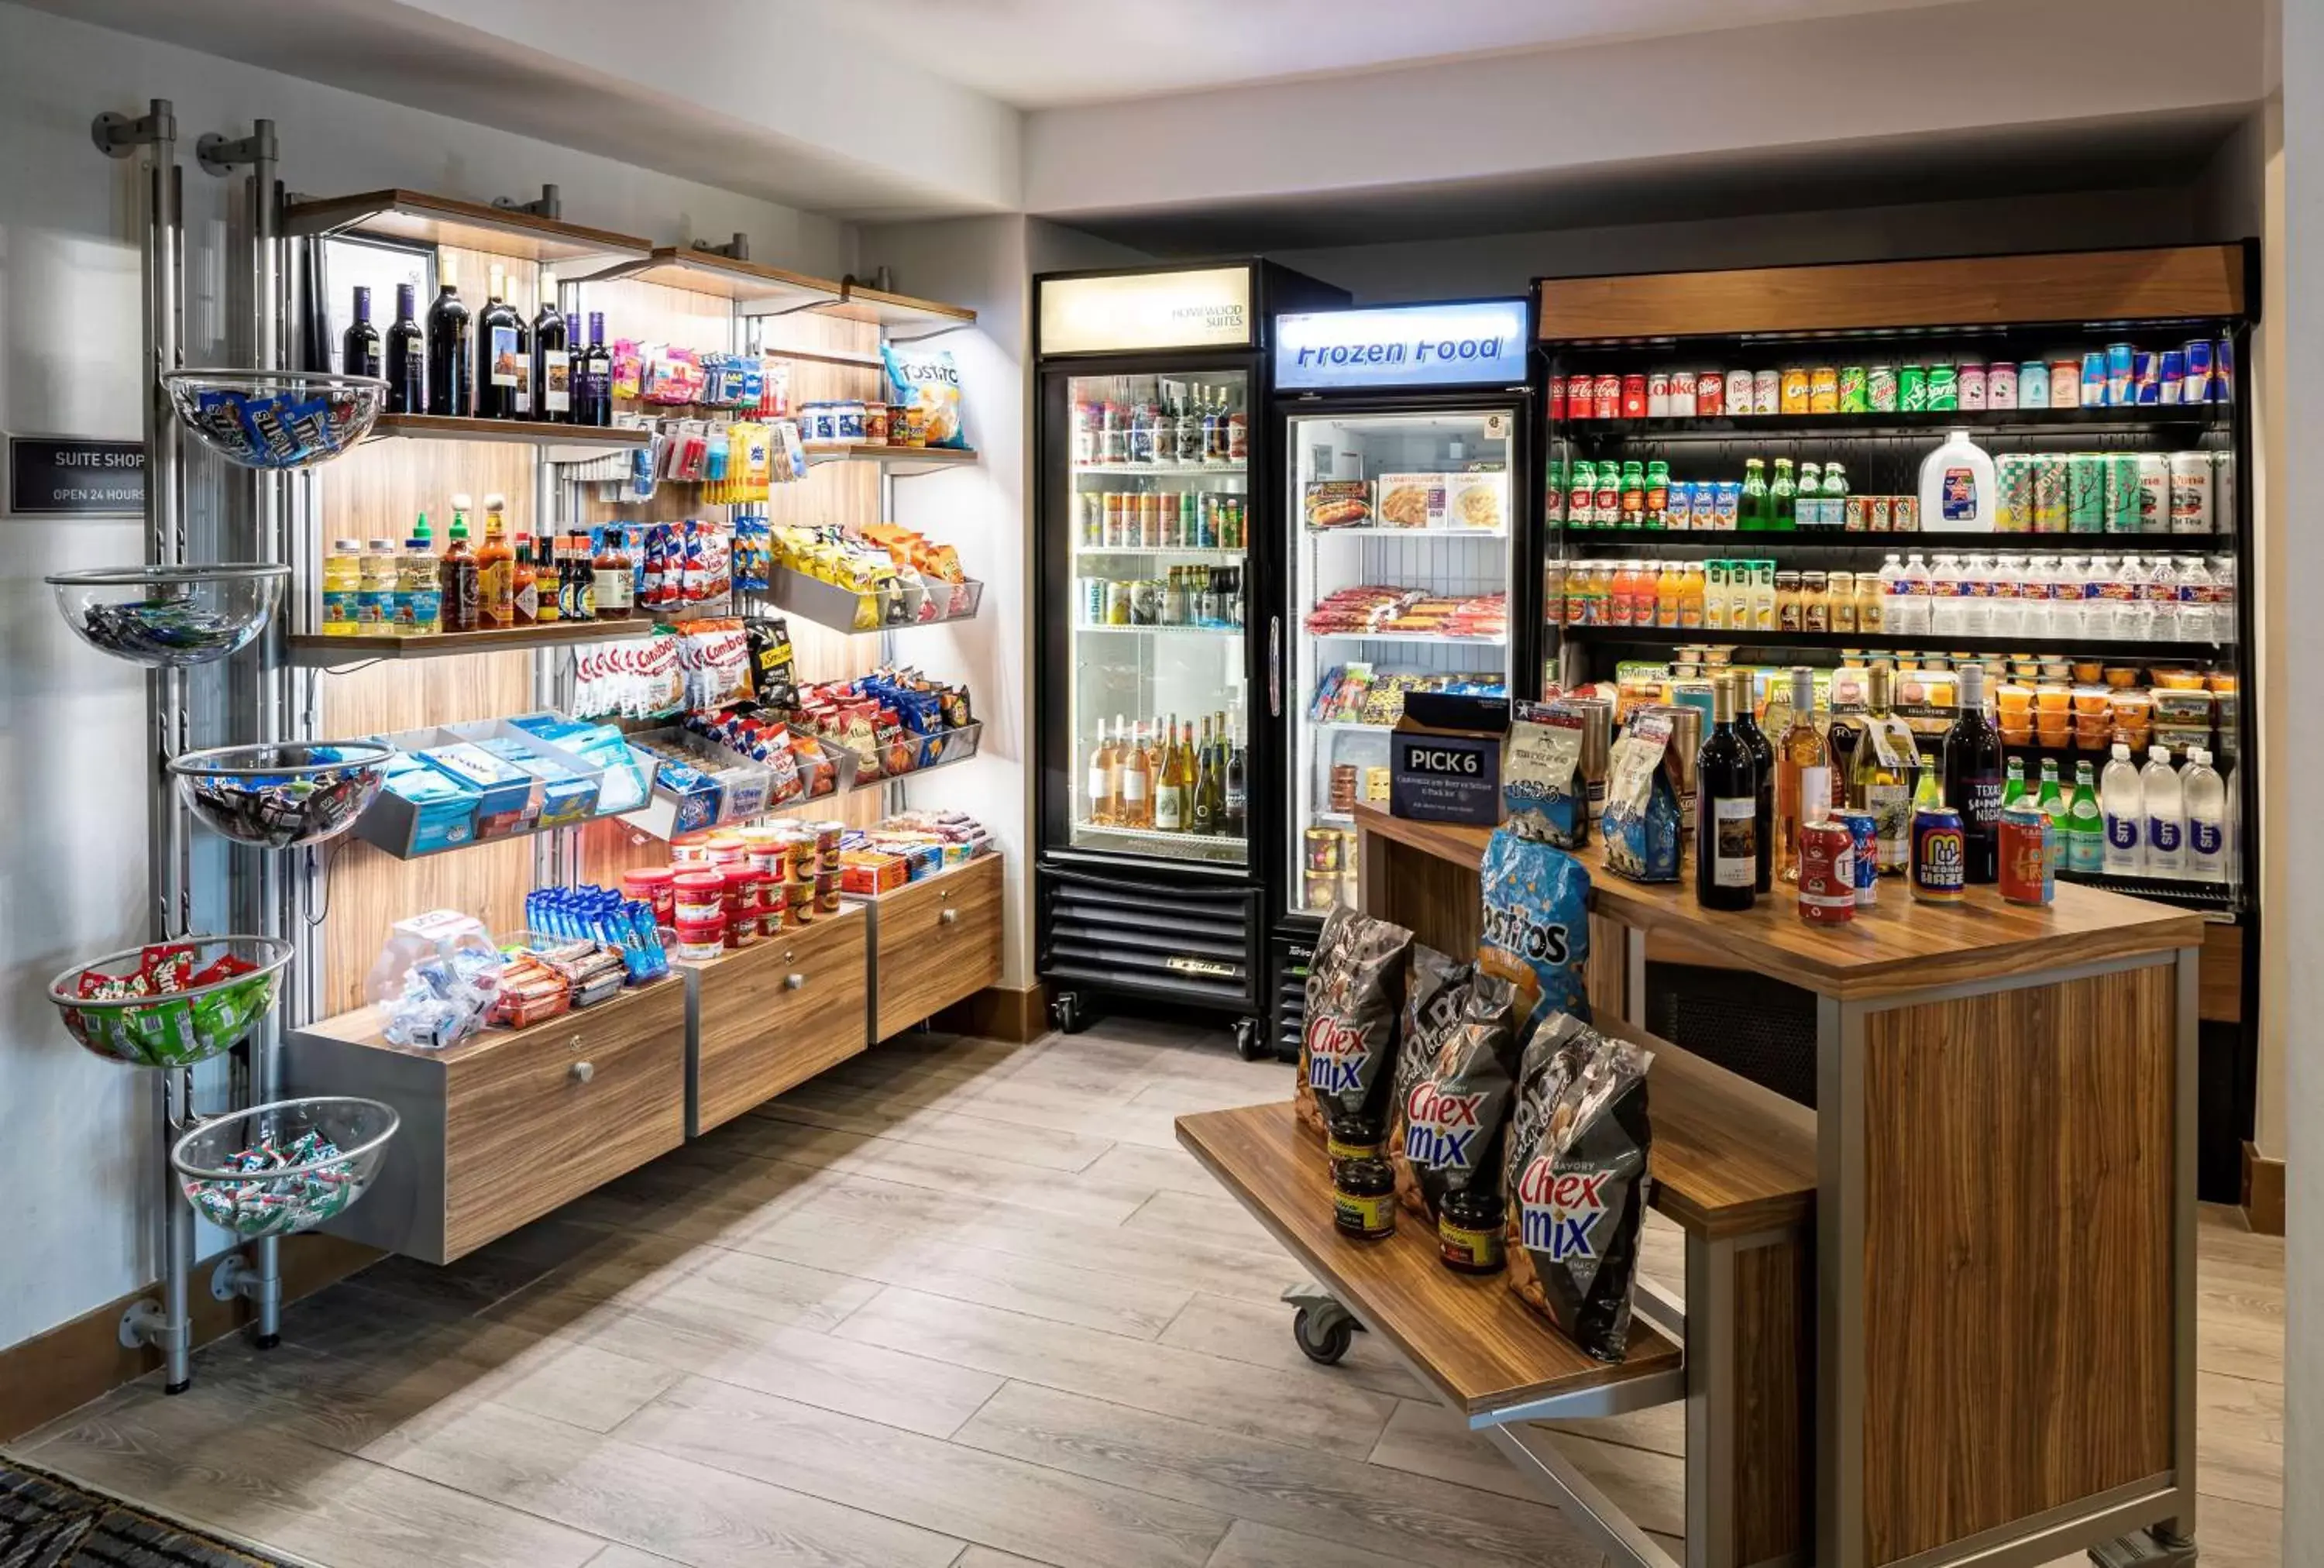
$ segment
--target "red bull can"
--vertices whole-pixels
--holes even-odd
[[[1847,828],[1852,838],[1854,903],[1858,909],[1877,905],[1878,872],[1878,820],[1875,812],[1848,809],[1832,812],[1830,820]]]
[[[2112,401],[2108,354],[2102,349],[2084,353],[2080,373],[2081,404],[2086,407],[2107,406]]]
[[[1935,903],[1960,903],[1965,896],[1966,844],[1962,818],[1958,811],[1942,807],[1924,807],[1916,812],[1913,826],[1910,875],[1911,890],[1917,900]]]
[[[2159,402],[2166,405],[2181,403],[2183,400],[2183,390],[2186,380],[2186,356],[2183,349],[2165,349],[2160,356],[2159,383]],[[2192,401],[2201,401],[2200,396]]]
[[[2133,383],[2133,401],[2139,405],[2154,405],[2160,402],[2160,356],[2152,350],[2137,349],[2134,354]]]
[[[2209,339],[2190,340],[2183,346],[2184,374],[2180,401],[2192,403],[2216,401],[2211,385],[2214,369],[2213,343]]]
[[[2106,365],[2107,402],[2113,406],[2131,405],[2135,400],[2135,380],[2136,352],[2134,345],[2125,342],[2108,344],[2105,349]]]
[[[2222,337],[2216,341],[2210,383],[2210,401],[2231,404],[2235,400],[2234,383],[2236,364],[2234,341],[2231,337]]]

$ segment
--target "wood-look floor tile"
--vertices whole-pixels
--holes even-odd
[[[1129,1218],[1150,1194],[1151,1188],[1121,1186],[1074,1173],[1047,1170],[1010,1159],[1005,1143],[990,1152],[976,1153],[858,1135],[770,1119],[746,1118],[752,1127],[752,1153],[761,1158],[849,1176],[862,1176],[948,1194],[973,1194],[984,1200],[1004,1202],[1082,1223],[1112,1225]]]
[[[1126,1186],[1142,1186],[1151,1191],[1168,1191],[1214,1199],[1222,1195],[1217,1180],[1183,1148],[1163,1149],[1139,1145],[1115,1144],[1086,1168],[1087,1176],[1119,1183]]]
[[[958,1539],[636,1444],[483,1403],[417,1436],[400,1432],[375,1442],[365,1457],[444,1485],[700,1568],[758,1568],[776,1564],[818,1568],[948,1568],[964,1544]]]
[[[953,1102],[954,1107],[982,1118],[1162,1148],[1177,1148],[1175,1129],[1176,1112],[1166,1107],[1093,1102],[1085,1095],[1044,1084],[1005,1078],[980,1085],[973,1094]]]
[[[758,1106],[752,1114],[761,1118],[975,1154],[1000,1154],[1019,1163],[1065,1171],[1085,1171],[1114,1147],[1109,1140],[989,1121],[958,1111],[933,1107],[896,1112],[846,1110],[798,1101],[794,1093]]]
[[[1178,1190],[1165,1190],[1153,1193],[1121,1222],[1126,1229],[1231,1241],[1258,1249],[1275,1248],[1278,1243],[1237,1201],[1216,1192],[1204,1194]]]
[[[2281,1508],[2283,1496],[2283,1390],[2279,1384],[2200,1372],[2197,1379],[2198,1490],[2206,1499],[2218,1497],[2270,1508]]]
[[[1377,1440],[1396,1402],[1354,1384],[1318,1377],[1286,1374],[1063,1324],[1034,1327],[1019,1315],[890,1287],[835,1331],[839,1338],[913,1351],[998,1376],[1130,1406],[1231,1433],[1255,1436],[1361,1460]]]
[[[1298,1348],[1293,1335],[1294,1309],[1281,1301],[1279,1287],[1271,1295],[1248,1300],[1200,1292],[1161,1335],[1163,1345],[1263,1367],[1287,1375],[1324,1378],[1356,1383],[1392,1397],[1426,1401],[1432,1392],[1405,1369],[1393,1351],[1370,1333],[1357,1333],[1346,1356],[1335,1367],[1317,1367]]]
[[[586,1568],[671,1568],[672,1560],[619,1543],[609,1544],[597,1556],[591,1558]]]
[[[1291,1067],[1278,1064],[1270,1071],[1262,1070],[1248,1075],[1190,1076],[1174,1074],[1156,1079],[1130,1098],[1130,1105],[1166,1108],[1179,1115],[1224,1109],[1232,1109],[1288,1097],[1291,1090]]]
[[[1370,1460],[1372,1463],[1519,1499],[1539,1500],[1541,1496],[1490,1443],[1444,1406],[1407,1401],[1400,1404]],[[1683,1455],[1652,1453],[1581,1434],[1582,1423],[1528,1433],[1529,1442],[1554,1443],[1560,1452],[1643,1529],[1675,1537],[1685,1531]]]
[[[1598,1554],[1584,1548],[1553,1508],[1370,1465],[1351,1463],[1335,1453],[1283,1445],[1089,1397],[1012,1381],[956,1434],[955,1442],[1215,1509],[1228,1515],[1440,1568],[1478,1568],[1483,1564],[1524,1564],[1526,1568],[1599,1568]]]
[[[722,1384],[687,1379],[626,1422],[617,1435],[698,1462],[746,1474],[1044,1563],[1114,1568],[1198,1568],[1226,1532],[1226,1514],[1001,1456]]]
[[[964,1549],[951,1568],[1062,1568],[1062,1565],[1044,1563],[1032,1559],[973,1544]]]
[[[1361,1549],[1350,1545],[1238,1518],[1204,1568],[1410,1568],[1406,1559]]]

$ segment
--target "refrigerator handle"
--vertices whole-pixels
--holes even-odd
[[[1281,619],[1279,615],[1269,615],[1268,684],[1271,718],[1279,718],[1281,714]]]

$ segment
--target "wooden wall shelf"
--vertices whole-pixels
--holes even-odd
[[[583,257],[645,257],[653,251],[650,240],[466,200],[397,189],[340,197],[297,198],[284,207],[284,233],[293,237],[360,233],[417,243],[552,263]]]
[[[633,281],[729,300],[740,314],[773,314],[843,303],[844,291],[840,283],[756,263],[678,246],[659,246],[641,259],[626,260],[562,281],[585,283]]]
[[[374,426],[372,438],[394,438],[529,444],[539,446],[601,448],[639,448],[650,443],[651,432],[644,428],[583,426],[537,421],[407,413],[381,415]]]
[[[821,313],[875,323],[892,341],[908,342],[973,325],[978,318],[974,309],[870,288],[850,281],[844,284],[843,301]]]
[[[615,621],[568,622],[407,637],[370,634],[348,636],[300,633],[286,639],[290,662],[295,666],[323,669],[381,659],[417,659],[565,647],[650,636],[658,623],[650,616]]]

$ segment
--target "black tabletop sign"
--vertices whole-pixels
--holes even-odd
[[[141,441],[9,438],[8,442],[8,511],[14,515],[135,515],[143,510],[145,454]]]

